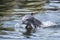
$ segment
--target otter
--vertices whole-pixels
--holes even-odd
[[[33,30],[32,24],[36,30],[37,27],[42,27],[40,26],[42,23],[40,21],[35,18],[34,19],[33,13],[25,15],[22,17],[22,23],[27,25],[26,26],[25,28],[27,28],[25,29],[32,28]]]

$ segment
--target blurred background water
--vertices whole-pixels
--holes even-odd
[[[0,29],[0,40],[60,40],[60,1],[59,0],[49,0],[48,2],[47,0],[43,0],[43,1],[31,1],[31,0],[29,0],[28,2],[27,1],[25,2],[21,0],[21,1],[13,0],[13,2],[10,3],[10,2],[5,4],[0,3],[0,27],[3,27],[3,28],[9,28],[9,29],[5,29],[4,31],[3,29],[2,30]],[[43,23],[42,27],[47,27],[44,29],[43,28],[37,28],[35,33],[30,33],[31,35],[24,35],[24,33],[26,32],[26,29],[24,28],[24,25],[21,24],[22,23],[22,20],[21,20],[23,15],[24,16],[25,14],[27,14],[27,13],[32,13],[33,12],[34,13],[34,17],[39,20]],[[15,31],[11,31],[11,29],[10,28],[14,28],[12,30],[15,29]],[[9,4],[13,4],[9,6]],[[4,7],[4,5],[7,5]],[[41,4],[40,2],[42,2]],[[9,32],[8,30],[10,30]],[[37,4],[39,4],[37,5]],[[10,8],[10,7],[12,7]],[[8,0],[7,0],[8,1]],[[4,3],[4,2],[3,3]],[[35,2],[35,3],[34,2]],[[35,5],[36,4],[36,5]],[[6,8],[6,9],[5,9]],[[2,32],[2,33],[1,33]],[[27,33],[26,34],[27,34]]]

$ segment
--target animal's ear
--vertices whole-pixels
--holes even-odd
[[[30,14],[33,15],[33,13]]]

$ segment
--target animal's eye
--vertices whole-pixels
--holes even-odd
[[[28,21],[30,19],[25,20]]]

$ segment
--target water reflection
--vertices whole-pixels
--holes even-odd
[[[27,26],[29,27],[25,27],[26,30],[27,31],[22,34],[26,36],[24,37],[31,38],[29,36],[33,35],[31,34],[33,30],[32,26]]]
[[[34,15],[37,19],[41,20],[42,22],[45,22],[45,24],[47,24],[47,26],[51,25],[49,28],[46,28],[46,29],[38,29],[36,30],[37,32],[34,33],[34,34],[33,33],[32,31],[33,30],[32,27],[31,28],[25,28],[23,27],[21,28],[19,27],[19,32],[14,31],[12,32],[12,31],[3,31],[9,34],[8,35],[0,35],[0,38],[2,38],[4,40],[3,38],[6,38],[9,39],[9,38],[13,38],[13,40],[17,38],[18,39],[18,38],[21,38],[23,40],[23,38],[27,37],[26,38],[32,38],[32,40],[35,40],[36,39],[40,40],[41,39],[41,40],[45,40],[46,39],[46,40],[53,40],[53,39],[56,40],[59,39],[60,40],[60,10],[55,10],[54,12],[53,10],[48,10],[44,12],[44,14],[42,13],[42,14],[36,14],[36,15]],[[7,15],[7,16],[3,15],[0,16],[0,27],[11,27],[14,28],[16,23],[19,23],[19,25],[21,26],[21,14],[18,14],[18,15]],[[27,40],[27,39],[24,39],[24,40]],[[55,23],[56,25],[54,25]],[[16,28],[18,30],[18,28]],[[25,31],[25,29],[27,30]],[[34,37],[33,35],[35,35]],[[16,20],[18,20],[16,21]],[[53,24],[51,25],[51,24]],[[24,35],[22,36],[22,35]],[[59,6],[59,5],[58,5]],[[16,13],[17,14],[17,13]],[[22,15],[23,16],[23,15]],[[58,25],[59,24],[59,25]],[[53,25],[53,26],[52,25]],[[24,37],[23,37],[24,36]],[[20,39],[19,39],[20,40]]]

